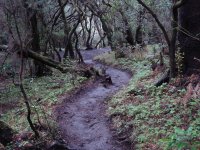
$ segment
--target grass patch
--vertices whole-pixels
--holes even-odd
[[[76,87],[77,87],[87,79],[80,76],[76,76],[69,73],[67,74],[58,73],[54,73],[54,75],[37,78],[30,78],[24,79],[24,87],[29,98],[31,106],[32,112],[32,116],[31,116],[34,123],[36,123],[40,122],[43,124],[50,124],[50,126],[55,127],[55,122],[53,121],[52,114],[52,110],[54,105],[60,102],[58,97],[65,93],[70,91]],[[4,121],[9,124],[12,128],[18,132],[27,131],[31,131],[31,130],[26,119],[26,108],[23,101],[24,101],[19,89],[20,88],[15,86],[11,83],[10,83],[5,86],[4,92],[1,92],[1,95],[0,104],[3,104],[16,103],[16,107],[1,116],[1,120]]]

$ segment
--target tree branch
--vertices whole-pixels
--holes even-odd
[[[152,16],[155,20],[158,25],[162,31],[166,40],[168,46],[170,46],[170,40],[168,35],[163,25],[158,18],[156,14],[152,11],[150,7],[149,7],[141,0],[137,0],[139,4],[141,4],[144,8],[148,10],[148,11]]]

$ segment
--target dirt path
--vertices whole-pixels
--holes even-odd
[[[58,107],[59,113],[59,117],[58,121],[64,138],[70,148],[78,150],[124,150],[128,149],[126,146],[118,144],[114,138],[113,139],[113,134],[111,130],[110,130],[108,118],[105,114],[106,106],[106,98],[113,95],[114,93],[128,83],[131,76],[125,72],[109,67],[108,66],[106,73],[110,75],[114,84],[110,86],[105,88],[102,84],[98,83],[98,82],[87,88],[78,93],[78,95],[73,96],[72,99],[68,100],[59,108]],[[92,61],[92,59],[95,55],[93,54],[104,52],[108,49],[101,49],[103,50],[98,50],[83,52],[83,56],[87,63],[92,63],[98,66],[102,65]]]

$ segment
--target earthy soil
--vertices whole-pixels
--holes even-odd
[[[104,66],[96,62],[92,61],[92,58],[96,55],[100,54],[103,52],[109,51],[109,49],[95,49],[97,50],[85,51],[82,52],[85,62],[95,65],[97,67],[107,67],[106,73],[111,76],[114,85],[105,86],[100,82],[96,81],[91,85],[81,90],[75,95],[65,99],[63,103],[57,108],[57,119],[61,133],[63,138],[71,149],[82,150],[129,150],[128,145],[123,144],[118,142],[116,138],[114,138],[114,131],[111,130],[110,126],[109,117],[107,116],[105,111],[107,106],[106,103],[108,98],[111,96],[124,86],[127,85],[130,79],[130,75],[127,73],[117,69],[108,66]]]

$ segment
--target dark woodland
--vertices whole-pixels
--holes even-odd
[[[0,107],[0,150],[200,150],[200,0],[195,0],[0,0]]]

